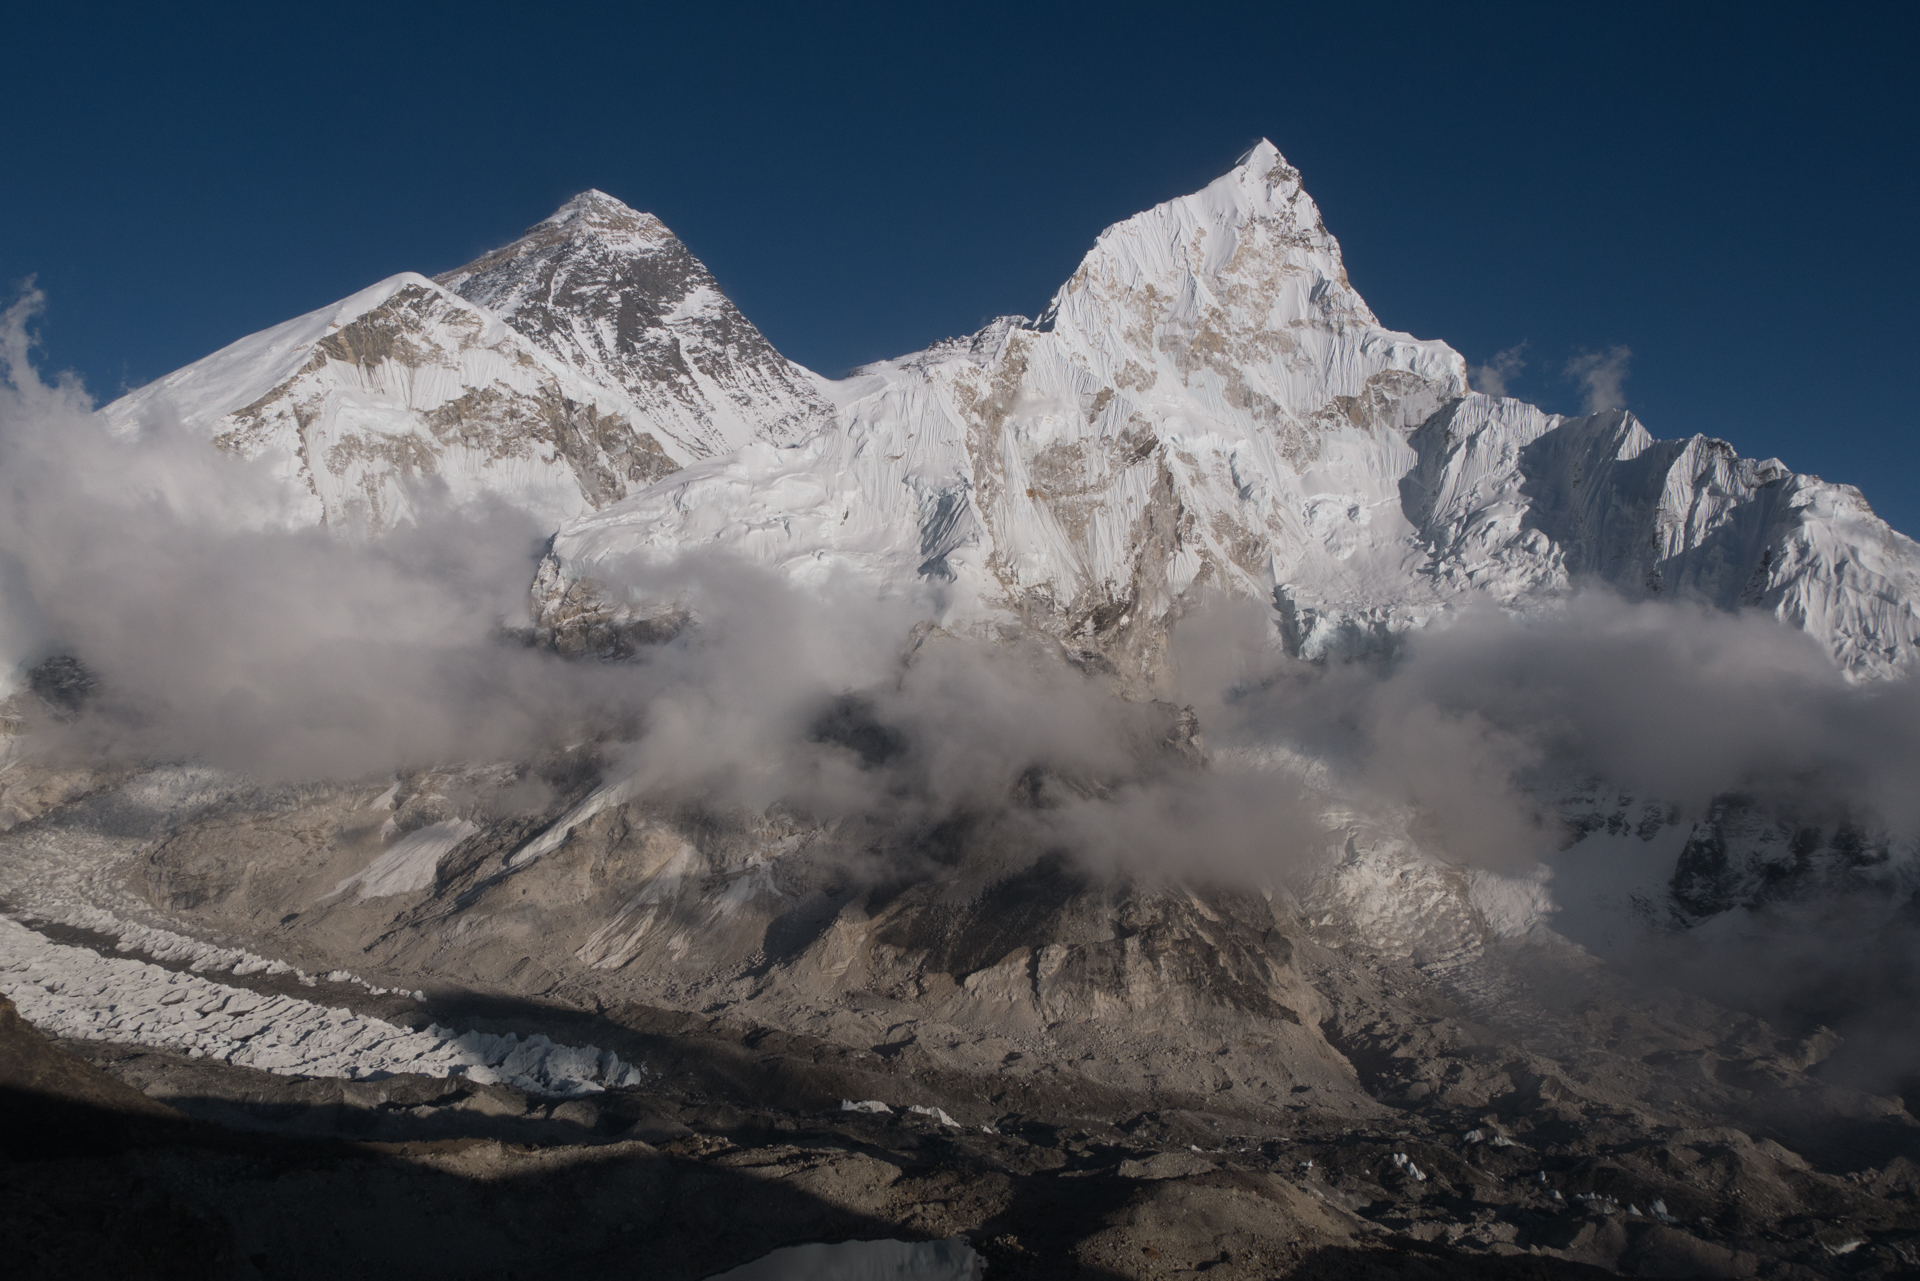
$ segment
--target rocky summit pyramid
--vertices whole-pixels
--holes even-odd
[[[658,220],[596,190],[577,196],[519,240],[436,279],[447,288],[499,316],[541,349],[596,385],[617,389],[635,404],[651,427],[699,458],[730,452],[758,439],[786,444],[830,423],[834,412],[818,377],[783,358],[723,293],[704,265]]]
[[[639,490],[685,464],[762,439],[785,441],[832,420],[820,379],[784,360],[721,293],[704,267],[656,220],[594,191],[578,197],[520,240],[436,281],[404,272],[330,306],[239,341],[107,406],[103,414],[120,430],[158,422],[208,436],[222,449],[278,465],[291,518],[372,533],[411,519],[418,502],[495,497],[524,509],[549,528]]]

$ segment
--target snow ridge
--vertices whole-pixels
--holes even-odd
[[[374,534],[413,519],[422,500],[462,502],[487,495],[505,499],[551,526],[595,508],[674,470],[690,456],[649,432],[644,415],[625,397],[589,382],[548,356],[495,316],[415,273],[400,273],[352,297],[238,342],[110,404],[101,413],[121,432],[174,423],[245,459],[276,459],[289,522]]]

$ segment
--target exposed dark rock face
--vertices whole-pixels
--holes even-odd
[[[97,687],[97,678],[79,659],[70,655],[57,655],[37,664],[28,674],[27,687],[57,714],[71,715],[78,712]]]
[[[1696,825],[1678,859],[1671,885],[1674,902],[1686,913],[1699,919],[1732,909],[1795,901],[1814,895],[1888,889],[1891,839],[1886,833],[1868,831],[1845,817],[1824,822],[1797,821],[1780,806],[1764,804],[1755,797],[1738,795],[1717,798],[1704,821]]]

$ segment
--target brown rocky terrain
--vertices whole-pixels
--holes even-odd
[[[709,1277],[788,1243],[854,1239],[967,1239],[997,1277],[1726,1276],[1902,1276],[1920,1256],[1920,1127],[1901,1098],[1860,1088],[1839,1038],[1819,1027],[1783,1027],[1623,975],[1552,940],[1498,939],[1438,898],[1414,928],[1365,932],[1312,885],[1267,893],[1092,872],[1068,859],[1014,860],[992,828],[919,840],[910,878],[856,877],[850,853],[876,837],[772,814],[749,820],[609,796],[591,760],[411,775],[381,799],[353,786],[249,791],[143,818],[125,778],[55,801],[2,839],[9,905],[54,945],[143,956],[138,938],[58,924],[60,886],[135,919],[292,961],[301,971],[218,974],[221,988],[319,1000],[400,1026],[471,1029],[604,1047],[642,1070],[639,1084],[562,1098],[459,1077],[377,1074],[365,1081],[276,1073],[115,1039],[49,1043],[7,1013],[8,1247],[24,1275],[310,1276],[356,1274],[533,1277],[645,1265],[649,1276]],[[477,820],[418,891],[363,899],[334,888],[366,865],[389,818],[415,830],[459,815]],[[537,813],[488,818],[531,773],[551,790]],[[293,977],[351,967],[363,983]]]

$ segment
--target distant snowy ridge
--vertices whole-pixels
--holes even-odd
[[[1920,546],[1879,521],[1856,490],[1746,459],[1708,437],[1659,442],[1624,411],[1570,418],[1468,391],[1464,359],[1444,344],[1385,329],[1346,279],[1339,248],[1293,168],[1265,141],[1216,182],[1108,228],[1038,321],[1005,317],[977,333],[828,382],[780,356],[661,222],[597,191],[584,192],[513,243],[433,281],[410,273],[229,347],[106,407],[116,427],[174,420],[243,456],[282,458],[293,520],[373,532],[413,518],[419,502],[503,498],[557,533],[533,589],[536,623],[550,639],[658,634],[679,603],[627,588],[634,567],[727,552],[806,582],[848,575],[884,595],[911,596],[945,626],[1039,628],[1137,690],[1160,671],[1168,625],[1196,595],[1213,589],[1270,603],[1283,640],[1302,655],[1365,652],[1472,600],[1527,606],[1596,580],[1624,593],[1764,610],[1811,635],[1856,677],[1911,672],[1920,640]]]
[[[1431,558],[1423,571],[1439,583],[1485,590],[1506,603],[1594,578],[1633,598],[1688,598],[1722,608],[1760,608],[1816,638],[1845,670],[1867,677],[1913,671],[1920,636],[1920,545],[1877,518],[1857,489],[1794,473],[1777,460],[1745,460],[1726,442],[1702,436],[1679,441],[1657,441],[1624,410],[1568,419],[1513,400],[1472,395],[1448,407],[1411,436],[1420,460],[1403,481],[1406,510]]]

